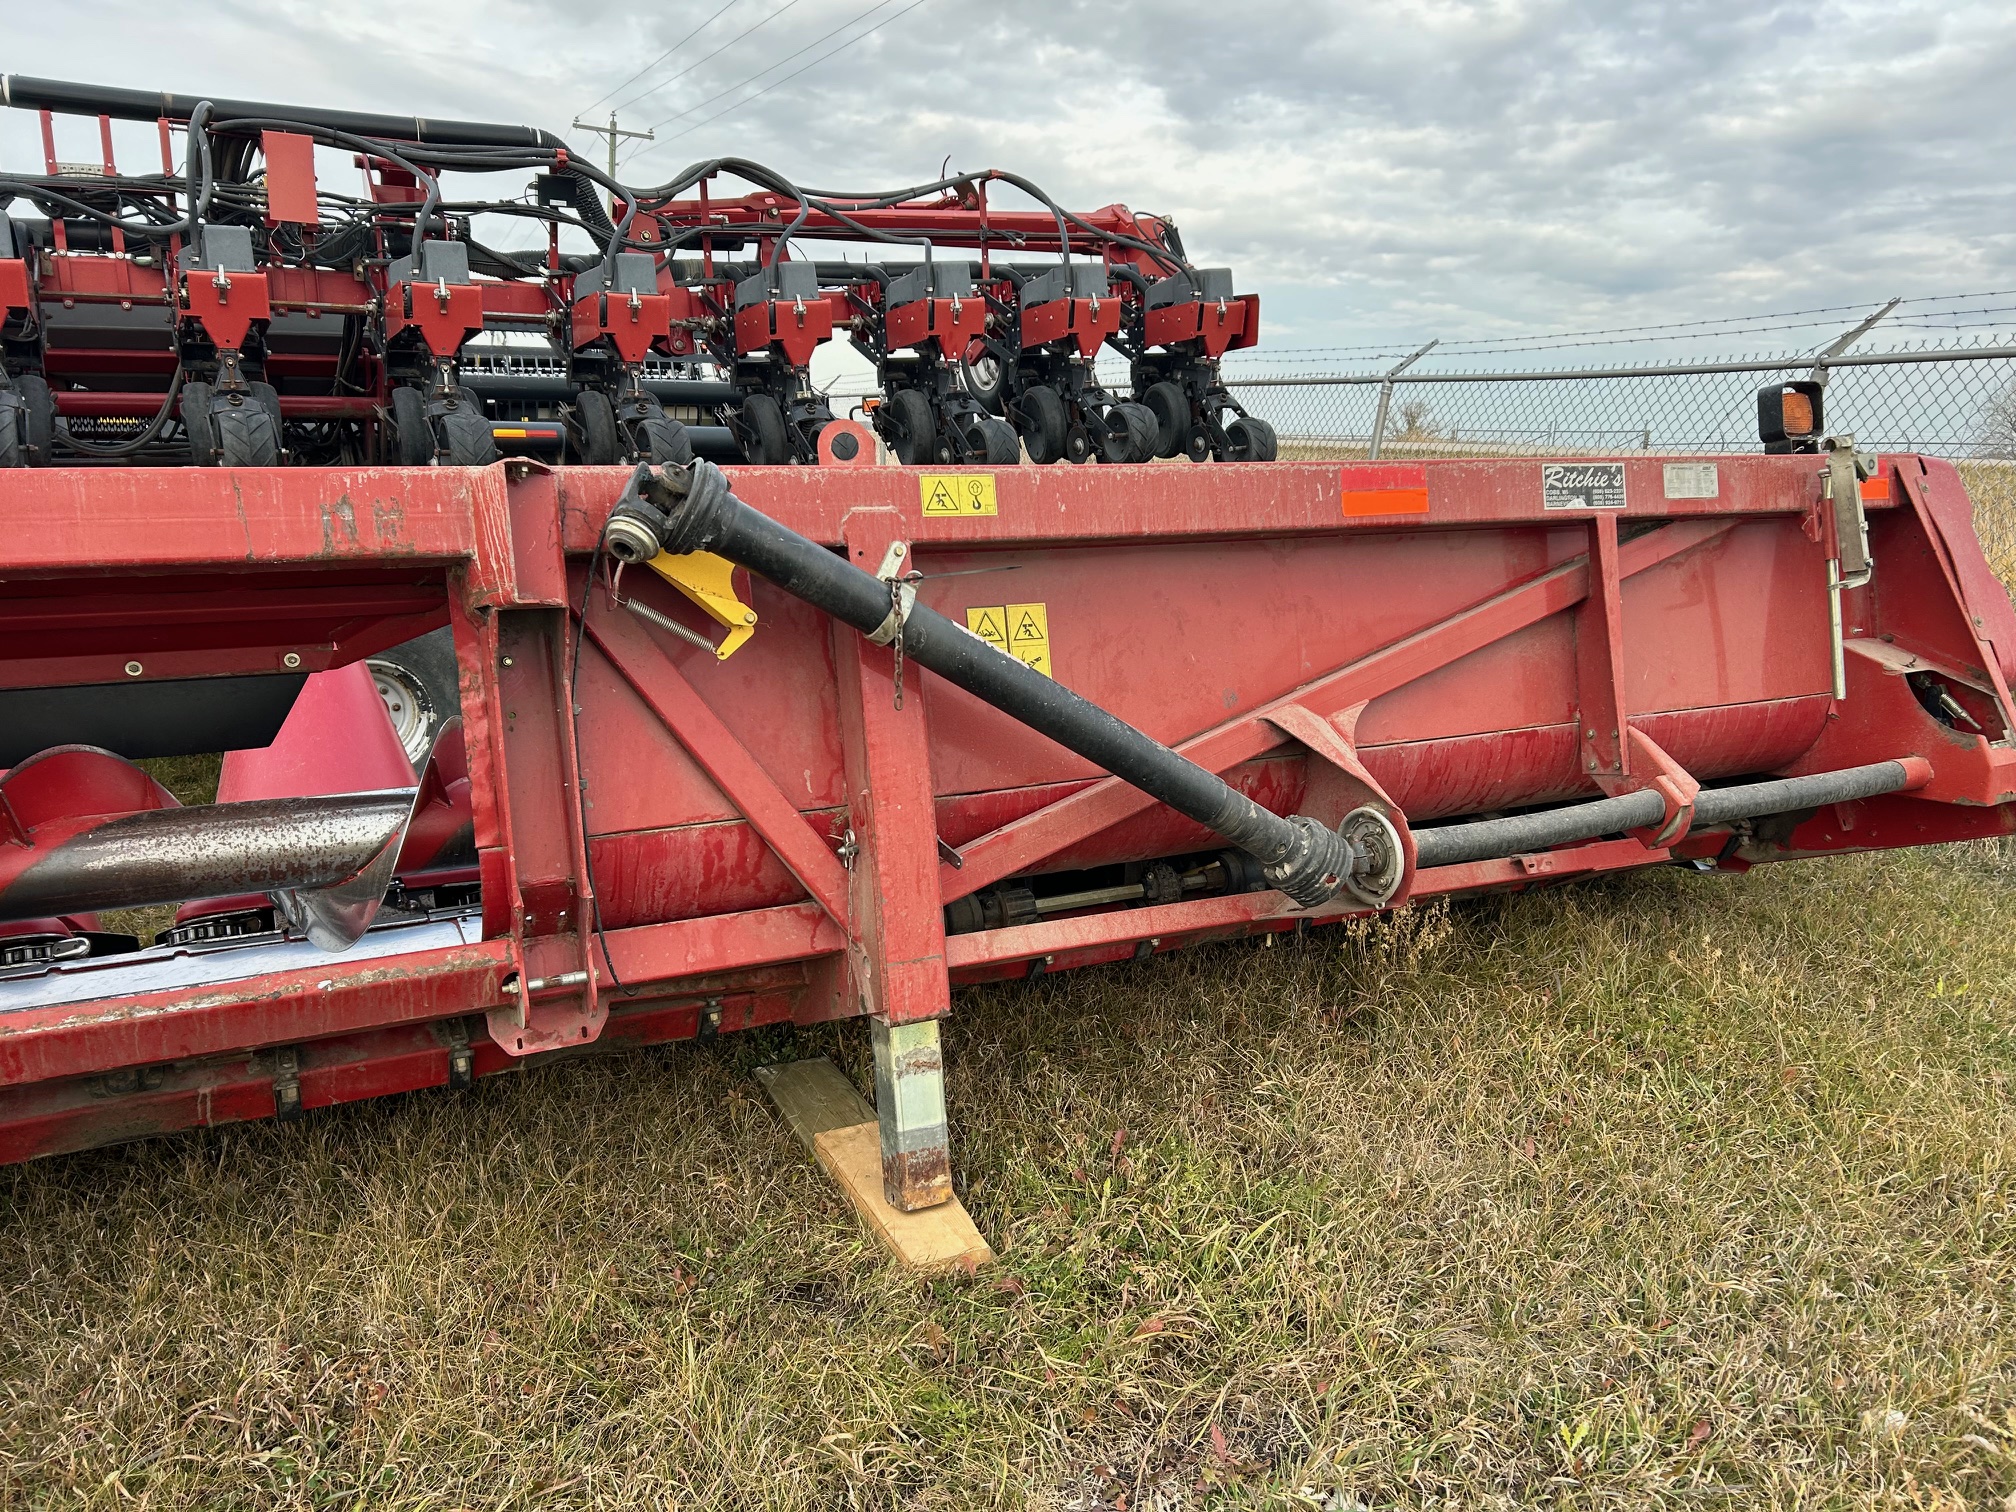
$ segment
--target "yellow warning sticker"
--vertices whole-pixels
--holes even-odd
[[[1010,654],[1046,675],[1052,675],[1046,605],[1040,603],[1005,605],[1008,628],[1008,647]]]
[[[1053,676],[1046,606],[1043,602],[967,608],[966,613],[967,628],[975,635],[1047,676]]]
[[[1005,653],[1009,650],[1006,628],[1006,612],[1003,606],[969,608],[966,612],[968,630]]]
[[[919,478],[922,513],[927,516],[998,516],[996,481],[992,474],[966,474],[940,475],[924,474]]]

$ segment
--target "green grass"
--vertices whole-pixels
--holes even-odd
[[[860,1024],[548,1064],[477,1085],[0,1170],[0,1507],[19,1508],[567,1508],[1048,1509],[1665,1507],[1993,1509],[2016,1491],[2016,957],[2010,853],[1985,844],[1700,878],[1674,870],[1437,909],[1273,948],[1244,943],[959,995],[946,1038],[958,1181],[1000,1264],[974,1275],[921,1283],[887,1265],[775,1117],[748,1072],[763,1059],[827,1052],[866,1085]]]
[[[47,1162],[0,1172],[0,1505],[184,1507],[743,1506],[900,1508],[1353,1506],[1983,1506],[2016,1490],[2016,1188],[2016,956],[2002,855],[1977,847],[1787,867],[1739,879],[1660,874],[1456,907],[1272,950],[1243,944],[961,996],[947,1042],[961,1184],[999,1267],[923,1284],[887,1266],[777,1121],[747,1073],[763,1057],[826,1051],[862,1074],[859,1025],[544,1066],[455,1095],[438,1093]]]

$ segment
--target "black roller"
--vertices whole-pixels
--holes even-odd
[[[1659,824],[1666,806],[1658,792],[1646,791],[1531,814],[1416,830],[1417,866],[1427,868],[1529,854],[1559,845]],[[1910,777],[1902,763],[1891,761],[1807,776],[1701,790],[1694,804],[1693,828],[1697,830],[1740,820],[1787,813],[1899,791],[1909,785]]]
[[[608,537],[611,553],[630,561],[647,560],[661,550],[679,554],[705,550],[734,561],[870,637],[901,635],[902,654],[1206,827],[1260,860],[1266,881],[1306,907],[1326,901],[1345,888],[1380,903],[1400,878],[1388,846],[1375,839],[1350,839],[1307,816],[1281,817],[1259,806],[1211,773],[921,603],[893,623],[891,586],[737,500],[719,469],[701,460],[689,468],[639,469],[612,515]]]

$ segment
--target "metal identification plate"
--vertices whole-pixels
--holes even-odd
[[[1548,463],[1542,465],[1543,508],[1549,510],[1622,509],[1626,506],[1625,465],[1617,462],[1599,463]]]
[[[1668,463],[1663,466],[1663,491],[1666,499],[1714,499],[1719,497],[1719,468],[1716,463]]]

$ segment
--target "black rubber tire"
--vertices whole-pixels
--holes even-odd
[[[588,464],[600,466],[613,465],[620,461],[624,450],[623,439],[619,433],[613,404],[606,394],[597,389],[583,389],[577,395],[575,405],[581,436],[581,460]]]
[[[1064,456],[1069,422],[1062,399],[1048,385],[1027,389],[1016,401],[1020,433],[1032,461],[1041,464],[1055,463]]]
[[[26,432],[24,439],[29,466],[48,466],[53,462],[56,414],[54,398],[48,382],[40,374],[23,374],[12,381],[23,402],[22,416]]]
[[[1225,426],[1231,460],[1265,462],[1276,460],[1278,455],[1278,437],[1272,425],[1256,417],[1243,416],[1231,419]]]
[[[899,389],[887,398],[885,413],[889,416],[892,432],[890,446],[900,464],[913,466],[926,465],[940,458],[935,419],[929,402],[921,392],[913,389]]]
[[[754,465],[782,465],[790,460],[790,449],[782,407],[768,393],[752,393],[744,401],[742,408],[745,458]]]
[[[1214,453],[1214,443],[1211,428],[1199,422],[1188,427],[1183,448],[1184,455],[1192,462],[1203,463],[1212,460]]]
[[[451,628],[445,627],[370,657],[367,663],[411,759],[423,758],[446,721],[459,715],[459,679]]]
[[[446,410],[437,421],[445,455],[441,458],[444,465],[463,467],[484,467],[499,461],[499,454],[489,420],[465,390],[458,390],[458,403],[454,409]]]
[[[212,403],[214,395],[212,385],[198,380],[183,384],[179,402],[181,419],[188,438],[193,463],[199,466],[216,465],[218,446],[216,431],[212,419]]]
[[[983,462],[987,465],[1018,465],[1021,459],[1022,447],[1014,429],[1004,420],[990,415],[979,419],[976,428]]]
[[[1150,385],[1143,396],[1142,403],[1154,414],[1158,428],[1158,438],[1154,455],[1164,458],[1172,458],[1184,452],[1192,421],[1190,404],[1180,385],[1166,380]]]
[[[427,417],[425,396],[416,388],[402,384],[392,390],[390,400],[393,428],[392,462],[402,466],[427,466],[435,459],[435,440]]]
[[[24,468],[28,466],[28,448],[25,441],[26,421],[25,412],[19,405],[0,406],[0,469]]]
[[[227,467],[274,467],[280,464],[279,429],[272,414],[254,395],[236,404],[229,403],[212,413],[220,464]]]
[[[1067,430],[1064,448],[1064,459],[1075,465],[1089,462],[1098,454],[1098,448],[1088,428],[1083,423],[1070,426]]]
[[[690,434],[682,423],[661,414],[638,421],[637,432],[643,459],[654,465],[688,465],[695,459]]]
[[[1107,416],[1107,436],[1102,451],[1102,460],[1109,463],[1128,464],[1147,462],[1155,455],[1158,431],[1154,414],[1144,406],[1129,402],[1114,406]]]
[[[284,439],[284,421],[277,392],[272,384],[264,382],[251,382],[248,387],[254,398],[268,413],[272,419],[275,435]]]

